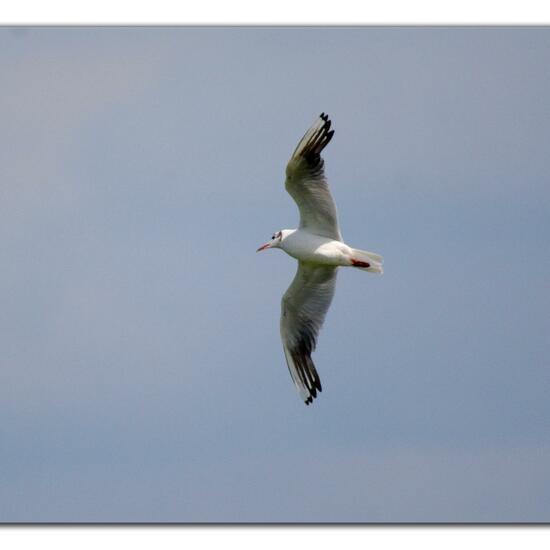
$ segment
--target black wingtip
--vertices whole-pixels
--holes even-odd
[[[322,389],[321,384],[319,379],[315,379],[315,386],[310,390],[311,392],[310,394],[304,402],[308,407],[311,403],[312,403],[317,396],[317,392],[322,392]]]
[[[324,122],[324,124],[322,128],[323,130],[326,134],[326,142],[325,146],[330,141],[334,133],[334,130],[330,130],[332,122],[329,118],[329,116],[323,113],[322,112],[321,117],[321,118]]]

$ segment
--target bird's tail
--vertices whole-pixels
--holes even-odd
[[[352,249],[351,266],[370,272],[382,274],[383,272],[383,257],[375,253],[358,249]]]

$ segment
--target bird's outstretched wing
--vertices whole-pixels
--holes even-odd
[[[322,236],[337,240],[342,240],[338,222],[336,206],[324,174],[324,162],[320,155],[321,152],[331,140],[335,130],[330,130],[331,124],[328,115],[322,113],[300,141],[287,165],[285,188],[297,203],[300,213],[300,228]]]
[[[299,261],[298,269],[293,281],[282,298],[280,329],[285,356],[291,376],[303,400],[309,405],[317,395],[317,391],[322,391],[321,383],[313,362],[310,356],[316,346],[317,337],[322,325],[334,295],[337,271],[337,267],[327,266],[314,266]]]

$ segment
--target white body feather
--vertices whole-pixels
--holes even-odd
[[[347,266],[351,265],[352,249],[343,242],[310,233],[310,232],[298,229],[299,230],[284,230],[280,248],[284,250],[289,255],[300,261],[319,265],[336,266]]]

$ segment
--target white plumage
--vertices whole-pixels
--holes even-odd
[[[324,174],[324,162],[320,154],[334,134],[328,117],[323,112],[299,142],[287,165],[285,188],[297,203],[300,213],[300,224],[298,229],[277,231],[269,242],[260,247],[258,251],[270,248],[280,248],[298,260],[298,269],[294,279],[282,298],[280,328],[285,357],[292,379],[305,403],[309,405],[322,389],[321,382],[310,355],[315,349],[318,336],[334,294],[338,266],[349,266],[371,272],[382,273],[382,257],[375,253],[352,248],[344,243],[340,232],[336,207]]]

